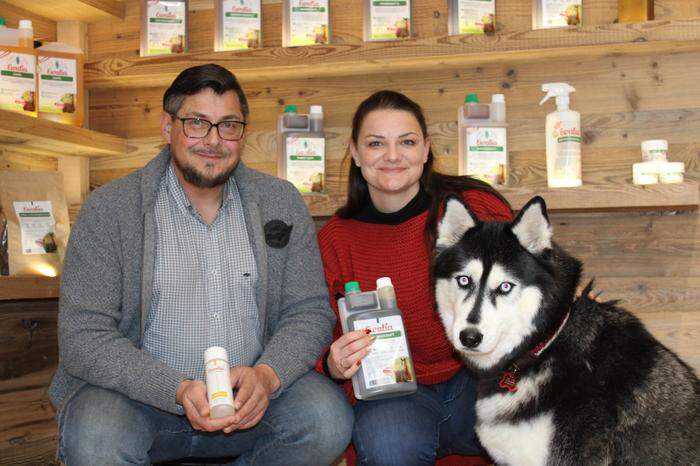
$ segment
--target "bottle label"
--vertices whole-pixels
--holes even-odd
[[[301,193],[320,193],[324,192],[325,174],[325,138],[297,137],[288,137],[286,140],[286,151],[287,157],[286,164],[287,178]]]
[[[328,0],[290,0],[290,46],[298,46],[320,44],[325,44],[329,42],[328,35],[329,26]]]
[[[482,34],[485,32],[491,33],[495,32],[495,0],[458,0],[458,13],[459,23],[458,34]]]
[[[147,5],[147,44],[146,55],[158,55],[183,53],[185,48],[186,26],[185,20],[187,9],[187,4],[183,1],[153,0],[148,0]]]
[[[72,114],[76,112],[77,100],[77,64],[76,60],[63,58],[39,56],[39,112],[61,114],[63,113]]]
[[[260,38],[261,36],[261,0],[224,0],[222,3],[222,12],[223,16],[220,20],[222,25],[222,33],[220,50],[224,51],[257,48],[261,46]]]
[[[232,391],[230,387],[230,375],[228,363],[221,359],[209,360],[205,367],[207,391],[210,407],[226,404],[233,405],[233,398]]]
[[[570,123],[559,121],[554,125],[553,132],[553,136],[556,142],[556,156],[554,161],[553,174],[553,178],[558,179],[580,179],[581,175],[581,131],[579,127]]]
[[[353,324],[353,330],[371,329],[370,335],[376,338],[369,350],[369,354],[362,360],[362,370],[364,386],[369,389],[399,383],[411,382],[415,380],[407,343],[403,322],[400,316],[389,316],[380,318],[356,320]]]
[[[411,32],[411,7],[410,0],[372,0],[370,6],[370,35],[369,40],[388,40],[409,37]]]
[[[506,128],[476,127],[466,127],[467,150],[466,159],[466,174],[482,180],[493,185],[505,185],[507,178],[507,135]]]
[[[542,2],[542,27],[547,28],[571,26],[581,25],[581,10],[582,0],[536,0]]]
[[[27,54],[4,51],[0,51],[0,109],[23,112],[36,112],[36,57],[31,54]]]

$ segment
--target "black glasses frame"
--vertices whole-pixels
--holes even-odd
[[[182,125],[183,133],[186,137],[196,139],[203,139],[207,137],[210,133],[212,128],[216,127],[218,137],[223,140],[230,141],[238,141],[242,139],[244,134],[247,123],[243,121],[233,120],[223,120],[217,123],[212,123],[211,121],[201,118],[197,117],[193,117],[183,118],[173,114],[170,115],[174,118],[181,121]],[[192,120],[198,120],[209,124],[209,128],[204,136],[192,136],[188,135],[185,129],[185,123]],[[237,123],[243,126],[243,130],[241,131],[241,135],[235,139],[226,138],[222,137],[218,126],[224,123]]]

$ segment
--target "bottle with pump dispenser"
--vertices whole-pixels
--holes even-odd
[[[0,45],[0,109],[17,112],[31,116],[37,116],[37,64],[36,53],[33,47],[33,32],[31,20],[20,20],[20,28],[15,30],[5,28],[0,35],[3,42]]]
[[[394,288],[389,277],[378,278],[376,291],[361,292],[358,282],[349,282],[345,284],[345,297],[338,300],[338,305],[341,324],[344,333],[357,330],[368,329],[375,338],[368,355],[363,359],[359,369],[351,379],[356,399],[371,400],[411,394],[417,390],[417,386],[413,363],[401,314],[397,304]]]
[[[549,83],[542,86],[542,90],[548,94],[540,101],[540,106],[551,97],[556,97],[557,110],[548,114],[546,118],[546,153],[548,186],[554,188],[582,186],[581,156],[581,125],[579,112],[574,111],[569,108],[570,98],[570,93],[575,92],[575,88],[566,83]]]
[[[323,130],[323,110],[321,105],[311,105],[309,114],[298,114],[296,105],[287,105],[278,122],[278,176],[289,181],[303,194],[321,193],[325,192],[325,134]]]
[[[479,104],[476,94],[468,94],[464,105],[460,106],[458,113],[458,175],[468,175],[482,180],[494,186],[506,186],[509,174],[508,165],[507,130],[505,97],[501,94],[493,94],[491,104]]]

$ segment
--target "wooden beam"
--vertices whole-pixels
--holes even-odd
[[[82,204],[86,198],[89,192],[89,158],[85,157],[69,156],[63,156],[58,158],[58,171],[63,174],[64,191],[67,202],[69,206],[75,204]],[[87,27],[86,23],[78,21],[59,21],[57,24],[57,33],[58,41],[67,44],[80,48],[85,53],[87,53]],[[87,111],[88,107],[87,99],[83,99],[82,103],[78,103]]]
[[[60,278],[56,277],[12,276],[14,277],[0,276],[0,301],[5,300],[30,299],[58,298],[59,294]]]
[[[437,67],[458,69],[463,67],[490,64],[512,64],[516,62],[540,62],[552,59],[571,57],[581,58],[600,58],[612,55],[694,52],[700,50],[700,18],[679,21],[656,21],[640,23],[538,30],[488,36],[463,35],[388,42],[299,47],[280,47],[256,49],[240,52],[203,52],[161,57],[110,58],[86,63],[86,87],[91,88],[148,87],[167,86],[183,70],[193,65],[214,62],[232,70],[241,81],[275,81],[291,79],[328,77],[422,71]]]
[[[94,156],[115,155],[125,154],[127,149],[127,143],[125,139],[115,136],[46,120],[31,117],[14,112],[0,110],[0,142],[7,148],[17,152],[22,152],[23,150],[44,152],[48,155]]]
[[[109,0],[77,0],[81,3],[91,6],[108,14],[114,17],[121,19],[125,18],[126,7],[125,3],[121,1]]]

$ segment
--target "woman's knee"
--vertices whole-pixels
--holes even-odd
[[[380,402],[361,402],[364,406],[356,410],[355,425],[353,435],[353,441],[358,457],[358,464],[369,465],[396,464],[413,465],[434,464],[438,448],[438,419],[424,407],[413,405],[398,398],[393,400],[380,400]]]

